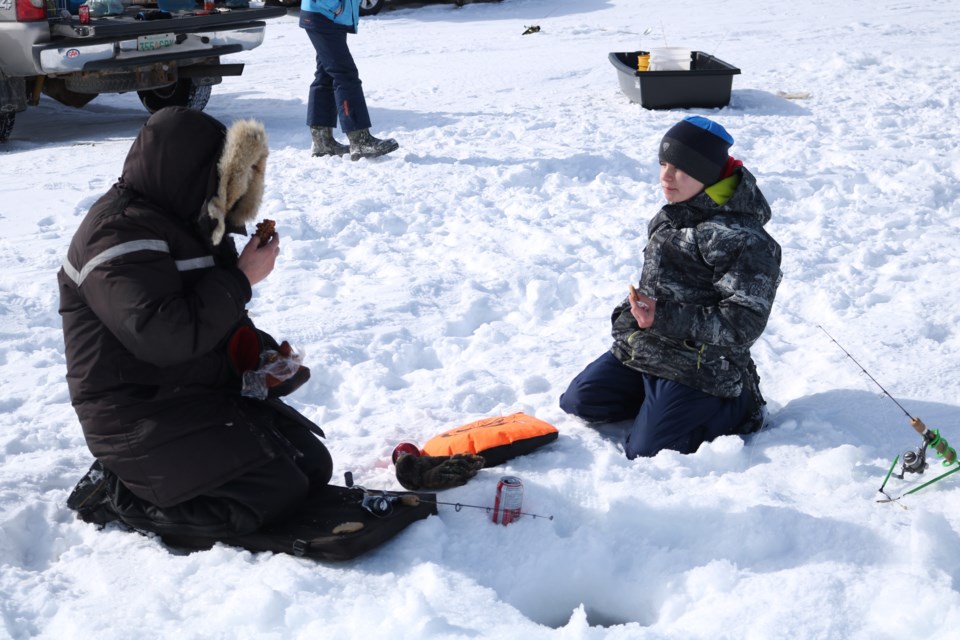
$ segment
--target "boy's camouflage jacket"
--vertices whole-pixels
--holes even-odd
[[[642,331],[634,319],[626,299],[612,313],[613,355],[632,368],[687,385],[719,397],[737,397],[747,376],[755,375],[749,349],[765,328],[781,277],[781,246],[762,228],[770,219],[772,213],[751,172],[742,167],[736,170],[740,183],[726,204],[719,205],[704,191],[687,202],[665,205],[650,222],[639,291],[657,300],[654,324]]]

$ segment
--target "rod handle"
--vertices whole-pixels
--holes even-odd
[[[915,417],[911,417],[910,420],[911,425],[914,429],[918,433],[923,436],[927,432],[927,428],[925,424],[920,419]]]
[[[941,437],[938,431],[930,431],[922,421],[918,418],[911,417],[910,421],[912,426],[917,432],[921,434],[928,443],[944,461],[944,466],[949,466],[957,461],[957,452],[948,442]]]

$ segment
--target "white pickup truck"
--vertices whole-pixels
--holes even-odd
[[[279,6],[227,8],[218,3],[210,12],[197,5],[189,11],[165,12],[151,6],[121,5],[122,14],[90,18],[84,25],[64,0],[0,0],[0,142],[6,141],[12,132],[16,113],[38,103],[41,93],[70,106],[81,107],[101,93],[136,92],[149,112],[175,105],[204,109],[213,85],[221,82],[223,77],[242,74],[243,63],[221,64],[220,57],[255,48],[263,42],[266,19],[285,15],[286,9]]]

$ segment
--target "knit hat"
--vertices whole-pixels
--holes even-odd
[[[659,160],[674,165],[685,173],[707,186],[714,184],[720,180],[727,161],[729,148],[734,142],[732,136],[719,124],[701,116],[688,116],[668,130],[661,142],[659,152]]]

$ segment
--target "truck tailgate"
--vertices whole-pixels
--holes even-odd
[[[140,9],[130,10],[122,16],[96,19],[87,25],[81,25],[76,17],[51,22],[52,37],[49,42],[34,44],[33,49],[34,64],[45,74],[61,74],[145,65],[161,61],[183,60],[226,55],[255,48],[261,44],[264,35],[265,19],[285,15],[287,10],[281,6],[224,11],[216,14],[180,14],[168,19],[137,20],[136,15]]]

